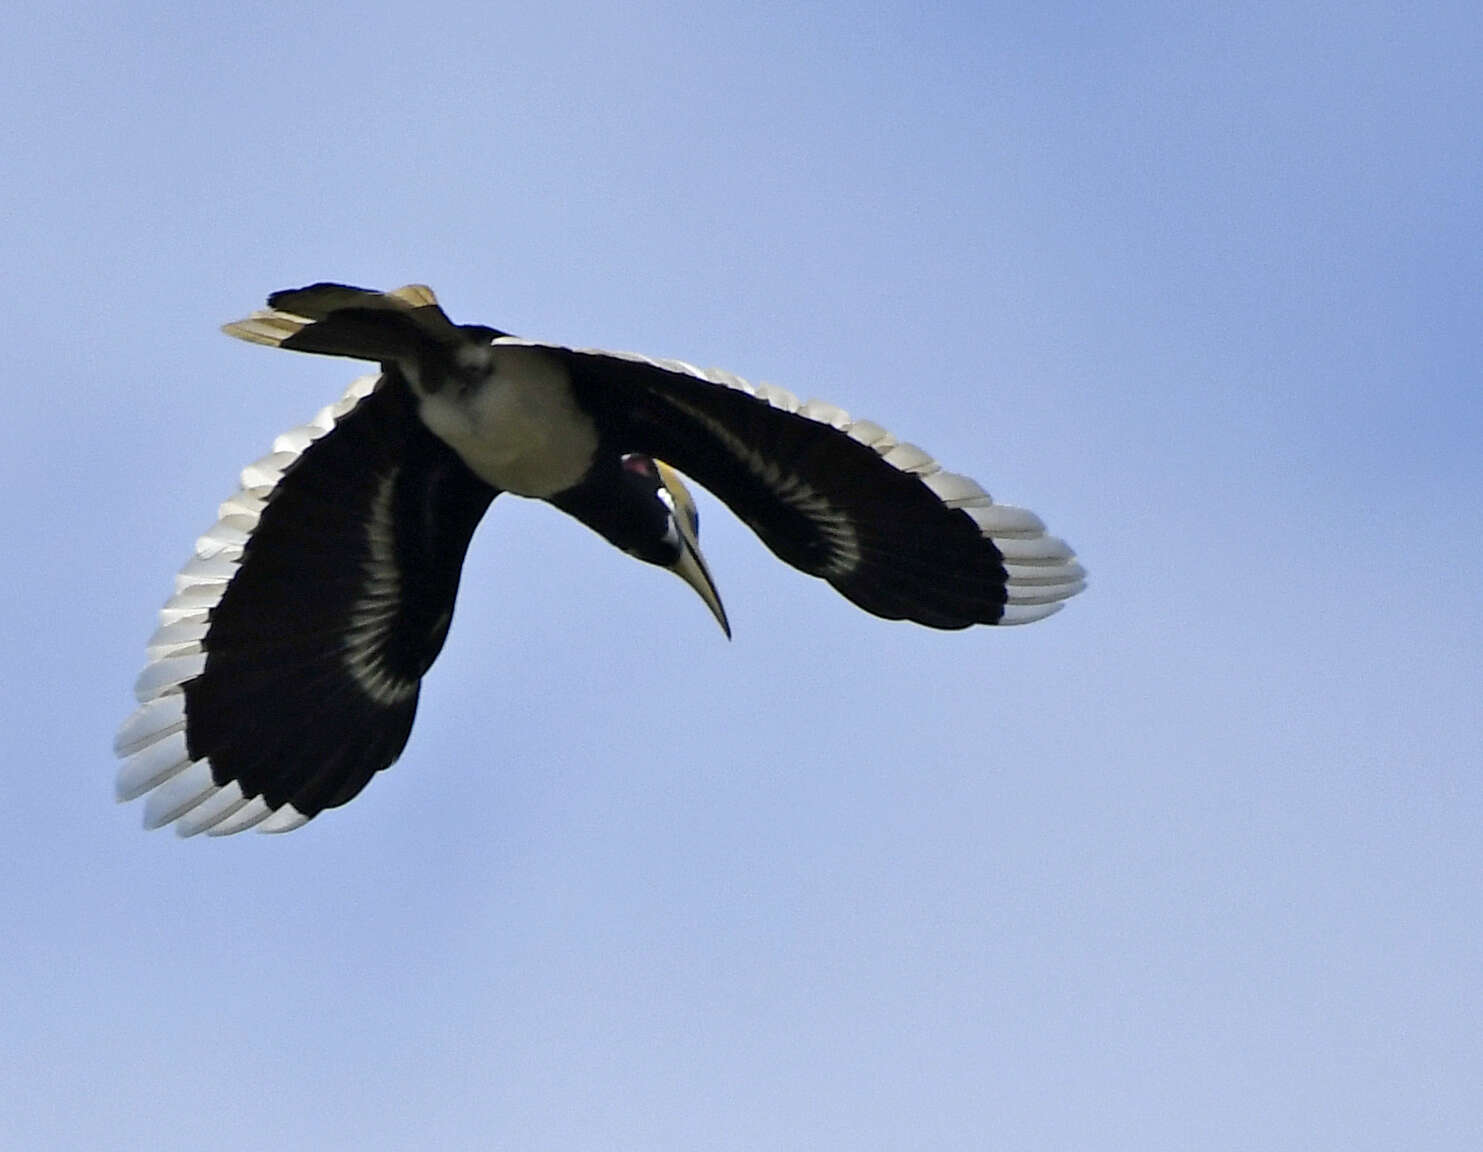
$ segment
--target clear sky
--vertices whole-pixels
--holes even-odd
[[[5,834],[0,863],[0,1147],[696,1150],[1476,1149],[1483,1146],[1483,80],[1483,27],[1474,4],[1411,4],[303,4],[21,3],[0,13],[0,326],[6,351],[4,480]],[[949,635],[873,619],[778,562],[714,500],[702,498],[702,539],[737,635],[727,644],[694,594],[539,504],[501,499],[475,539],[453,628],[405,757],[352,804],[289,836],[182,842],[113,803],[111,742],[171,578],[246,463],[340,392],[355,366],[244,346],[217,332],[275,289],[320,280],[432,284],[454,317],[544,338],[679,357],[841,403],[1040,514],[1082,554],[1093,585],[1051,622]]]

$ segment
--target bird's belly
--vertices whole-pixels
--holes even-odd
[[[559,360],[540,349],[515,346],[497,346],[491,350],[491,372],[485,383],[463,393],[455,386],[444,387],[423,397],[419,411],[425,424],[460,456],[477,476],[501,490],[525,496],[545,498],[568,489],[583,479],[592,463],[598,444],[597,430],[590,416],[574,401],[566,368]]]

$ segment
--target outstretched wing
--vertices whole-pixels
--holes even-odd
[[[583,403],[599,413],[621,447],[663,459],[720,497],[781,559],[827,581],[856,604],[875,615],[949,629],[977,624],[1020,624],[1049,616],[1084,587],[1084,571],[1065,542],[1050,536],[1034,513],[995,503],[974,480],[944,470],[925,452],[830,404],[801,401],[781,388],[753,386],[730,374],[636,355],[539,345],[563,358]],[[507,338],[494,343],[531,343]]]
[[[121,801],[144,796],[147,827],[174,822],[180,834],[291,830],[326,808],[347,802],[403,751],[413,721],[421,680],[446,638],[464,558],[473,530],[497,491],[479,479],[418,419],[410,390],[395,372],[361,379],[310,424],[277,438],[272,454],[243,471],[241,485],[177,578],[177,594],[166,604],[135,691],[141,706],[121,728],[114,747],[124,761],[116,784]]]

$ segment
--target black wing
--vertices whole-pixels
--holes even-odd
[[[148,794],[144,819],[151,828],[176,820],[178,832],[224,834],[252,826],[284,832],[349,799],[400,755],[411,729],[422,677],[443,646],[471,533],[497,491],[477,478],[417,417],[411,393],[399,375],[359,380],[338,404],[321,412],[314,423],[278,438],[272,455],[243,471],[242,486],[177,579],[178,594],[166,604],[135,692],[142,706],[120,730],[115,750],[126,758],[117,783],[121,800]]]
[[[754,387],[729,374],[635,356],[544,345],[565,359],[582,401],[600,413],[624,448],[663,459],[717,495],[786,563],[826,580],[860,607],[876,615],[952,630],[975,624],[1020,624],[1048,616],[1084,587],[1084,572],[1065,543],[1047,535],[1039,518],[1021,509],[996,504],[973,480],[942,470],[929,455],[867,421],[853,420],[839,408],[815,401],[804,404],[780,388]]]

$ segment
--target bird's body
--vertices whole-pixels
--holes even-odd
[[[593,416],[578,405],[562,365],[540,349],[519,346],[481,347],[488,358],[468,368],[482,383],[474,389],[442,388],[422,394],[419,416],[432,432],[452,448],[475,475],[505,492],[546,499],[580,484],[592,464],[600,439]]]
[[[241,486],[178,577],[135,690],[141,706],[118,733],[120,799],[146,796],[146,824],[175,823],[181,834],[290,829],[349,799],[401,753],[410,732],[422,678],[446,639],[468,540],[490,503],[501,491],[548,501],[638,559],[674,570],[699,593],[729,635],[729,625],[698,547],[696,509],[675,469],[715,492],[786,562],[826,580],[869,613],[944,628],[1029,622],[1051,614],[1084,585],[1083,569],[1032,513],[996,504],[970,479],[943,471],[926,453],[835,407],[677,362],[521,340],[487,327],[452,323],[426,287],[410,286],[388,294],[323,283],[273,295],[269,308],[225,329],[250,342],[381,363],[380,376],[363,378],[310,424],[278,437],[272,454],[243,471]]]

